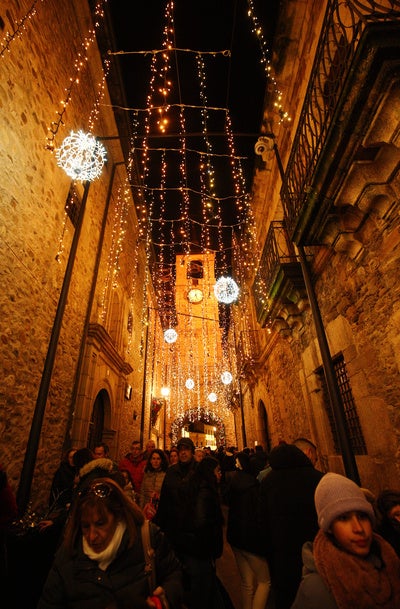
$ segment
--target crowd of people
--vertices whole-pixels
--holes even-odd
[[[13,532],[12,522],[17,516],[15,500],[4,469],[0,481],[0,519],[2,584],[14,597],[9,608],[42,609],[145,609],[335,609],[398,609],[400,605],[400,490],[386,489],[376,497],[343,475],[323,472],[317,468],[317,449],[309,439],[299,438],[291,443],[282,442],[267,454],[261,446],[239,451],[234,447],[216,449],[196,447],[190,437],[183,437],[169,450],[160,450],[151,438],[143,448],[137,440],[133,441],[129,452],[117,461],[111,458],[107,444],[100,443],[92,449],[85,447],[67,450],[53,478],[47,514],[36,524],[35,532],[22,541]],[[224,540],[231,548],[240,581],[241,605],[235,608],[216,571],[216,560],[223,555]],[[22,570],[26,586],[18,588]]]

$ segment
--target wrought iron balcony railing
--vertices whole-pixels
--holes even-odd
[[[253,285],[253,294],[255,302],[258,323],[264,328],[269,320],[273,321],[279,313],[280,308],[295,298],[293,295],[304,288],[303,279],[300,264],[289,239],[284,221],[273,221],[270,225],[264,246],[256,276]]]
[[[337,151],[337,134],[334,130],[335,123],[350,120],[350,110],[354,111],[356,96],[348,81],[357,72],[356,57],[366,32],[392,29],[391,38],[395,41],[399,39],[399,31],[395,31],[400,25],[400,0],[329,0],[327,9],[305,98],[291,152],[286,169],[282,197],[289,234],[294,242],[305,244],[304,232],[315,209],[319,204],[318,195],[314,187],[315,176],[319,172],[323,153],[330,147]],[[385,37],[381,36],[381,44],[386,44]],[[353,103],[353,108],[348,107]]]

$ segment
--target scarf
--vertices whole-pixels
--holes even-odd
[[[339,609],[400,609],[400,561],[393,549],[383,538],[374,533],[374,542],[378,545],[382,561],[379,569],[371,560],[355,556],[335,546],[325,533],[320,530],[314,541],[313,550],[316,566],[321,576],[336,602]]]
[[[83,551],[90,559],[96,561],[100,569],[104,571],[114,559],[118,550],[124,533],[126,529],[126,523],[119,521],[117,525],[112,539],[107,547],[101,552],[97,553],[92,550],[84,537],[82,539]]]

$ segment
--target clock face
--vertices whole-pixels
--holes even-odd
[[[191,289],[190,289],[187,295],[189,302],[194,303],[198,303],[202,301],[203,297],[203,293],[201,289],[197,288],[193,288]]]

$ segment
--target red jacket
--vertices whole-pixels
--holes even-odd
[[[128,453],[118,464],[119,470],[124,469],[128,470],[131,476],[133,487],[135,492],[140,493],[142,482],[144,475],[144,471],[147,461],[142,454],[134,460],[131,453]]]

